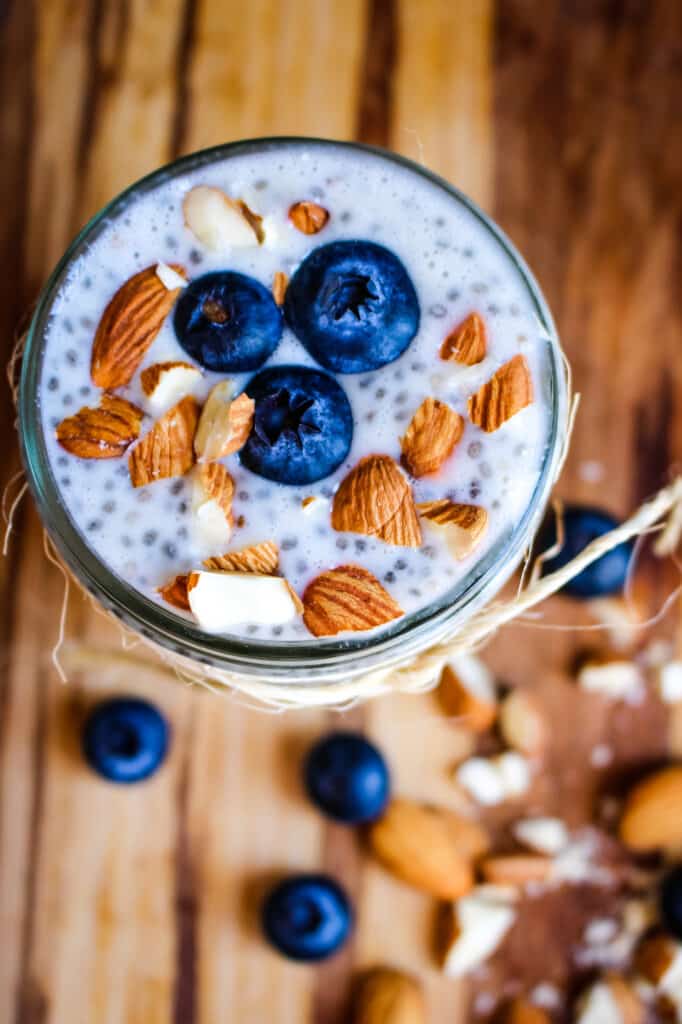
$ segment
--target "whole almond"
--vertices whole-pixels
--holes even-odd
[[[97,328],[93,345],[91,364],[91,378],[98,387],[113,389],[129,383],[148,349],[156,337],[171,309],[181,288],[167,289],[161,280],[154,265],[133,276],[120,287],[107,306]],[[183,277],[187,274],[182,266],[173,264],[172,269]]]
[[[158,588],[158,592],[165,601],[177,608],[188,611],[190,610],[187,588],[188,588],[188,575],[178,575],[162,587]]]
[[[367,972],[361,979],[357,989],[354,1004],[353,1024],[426,1024],[427,1019],[425,1002],[420,985],[415,978],[401,971],[389,968],[380,967]]]
[[[461,438],[464,430],[464,419],[445,402],[429,397],[423,401],[415,413],[401,441],[402,463],[412,476],[420,477],[436,472],[450,455]]]
[[[385,455],[370,455],[360,460],[341,483],[333,499],[332,514],[332,525],[335,530],[353,532],[377,537],[386,543],[401,546],[419,547],[421,543],[421,532],[410,487],[405,477],[393,459]]]
[[[229,572],[247,572],[265,575],[272,575],[276,573],[278,568],[279,552],[277,544],[271,541],[267,541],[245,547],[236,551],[206,559],[203,564],[208,569]]]
[[[328,222],[330,215],[326,209],[313,201],[303,200],[295,203],[289,208],[288,215],[291,222],[298,230],[307,235],[317,234]]]
[[[654,773],[634,787],[630,792],[624,806],[619,829],[621,840],[631,849],[637,852],[644,852],[669,849],[673,850],[682,846],[682,766],[673,766]]]
[[[454,328],[452,332],[443,341],[440,351],[440,358],[445,361],[452,361],[469,366],[480,363],[486,355],[487,346],[485,324],[480,315],[474,312]]]
[[[386,623],[401,616],[403,611],[372,573],[358,565],[344,565],[322,573],[309,583],[303,595],[303,616],[306,627],[316,636],[332,636],[345,631],[364,631]]]
[[[499,369],[468,401],[468,411],[471,422],[486,432],[494,432],[518,412],[533,402],[533,387],[529,368],[524,356],[516,355]]]
[[[194,398],[188,396],[183,399],[156,422],[149,433],[142,439],[129,455],[129,473],[133,487],[141,487],[160,479],[181,476],[188,472],[194,463],[193,440],[199,414],[199,406]]]
[[[499,1017],[495,1018],[496,1024],[499,1020],[499,1024],[551,1024],[551,1018],[545,1010],[538,1006],[524,999],[519,998],[506,1006]]]
[[[56,437],[61,447],[72,454],[85,459],[104,459],[120,457],[139,435],[143,414],[141,410],[131,403],[115,395],[106,393],[101,396],[99,407],[83,407],[74,415],[66,418],[56,427]]]

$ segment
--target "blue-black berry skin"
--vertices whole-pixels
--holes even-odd
[[[663,923],[666,929],[679,940],[682,941],[682,865],[676,865],[665,877],[662,883],[660,895],[660,910]]]
[[[322,812],[337,821],[352,825],[363,824],[377,819],[386,808],[390,794],[390,780],[389,771],[385,761],[378,749],[360,734],[348,732],[334,732],[320,739],[310,750],[304,764],[304,782],[309,797]]]
[[[146,701],[136,698],[115,698],[101,702],[95,707],[85,722],[82,735],[82,749],[86,761],[95,772],[108,781],[119,784],[130,784],[143,781],[155,773],[163,762],[167,753],[169,742],[169,729],[167,721],[157,708]]]
[[[559,553],[543,563],[543,574],[547,575],[566,565],[590,543],[619,525],[619,521],[608,513],[598,508],[569,504],[564,507],[563,515],[564,543]],[[588,599],[611,595],[622,591],[625,585],[633,548],[633,542],[626,542],[613,549],[587,567],[562,588],[563,593],[579,599]],[[541,530],[535,547],[538,553],[551,548],[556,542],[556,528],[555,517],[551,515]]]
[[[344,890],[330,877],[320,874],[293,876],[278,884],[268,894],[262,907],[262,924],[265,935],[274,948],[290,959],[309,962],[323,960],[337,952],[347,940],[353,925],[353,911]]]
[[[397,359],[407,348],[419,329],[420,309],[415,288],[403,264],[394,253],[382,246],[366,240],[342,240],[318,247],[307,256],[293,276],[287,289],[284,309],[287,322],[300,341],[320,365],[337,374],[356,374],[376,369]]]
[[[232,373],[253,371],[261,367],[274,351],[281,340],[283,325],[282,314],[271,293],[264,285],[252,277],[234,271],[220,271],[207,274],[192,281],[182,292],[176,306],[173,321],[175,333],[183,349],[204,368],[216,372]]]

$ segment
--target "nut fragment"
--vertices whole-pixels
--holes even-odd
[[[641,691],[643,682],[639,667],[633,662],[617,657],[605,655],[598,655],[584,660],[577,671],[577,681],[580,688],[588,692],[598,693],[602,696],[613,700],[630,698]]]
[[[644,1007],[640,998],[632,986],[621,977],[616,975],[610,975],[593,984],[583,995],[578,1005],[578,1011],[575,1017],[576,1024],[643,1024],[645,1017]]]
[[[483,507],[469,504],[456,503],[447,498],[435,501],[420,503],[416,506],[419,514],[426,522],[430,528],[443,532],[449,549],[455,559],[462,560],[469,556],[483,539],[488,525],[488,513]]]
[[[440,351],[440,358],[445,361],[453,361],[469,366],[480,363],[485,358],[487,347],[485,323],[478,313],[474,312],[453,329],[443,342]]]
[[[524,999],[516,999],[506,1007],[499,1018],[499,1024],[551,1024],[551,1019],[547,1012],[542,1008]]]
[[[197,571],[190,574],[188,582],[188,597],[190,608],[200,625],[210,633],[227,633],[232,627],[246,622],[267,625],[276,625],[288,623],[298,616],[298,608],[289,584],[283,578],[252,573]]]
[[[245,392],[233,399],[234,386],[231,381],[225,380],[218,383],[212,388],[202,410],[194,441],[195,453],[199,462],[217,460],[240,450],[247,441],[253,423],[255,403]]]
[[[437,696],[445,712],[476,733],[483,733],[492,726],[497,716],[497,700],[494,678],[484,663],[474,655],[458,655],[444,667],[437,689]]]
[[[263,218],[250,209],[242,199],[233,199],[220,189],[215,187],[202,185],[192,188],[185,196],[183,202],[183,213],[186,226],[203,245],[212,250],[221,250],[231,247],[243,247],[263,243],[265,236],[262,225]]]
[[[443,401],[429,397],[423,401],[414,414],[401,441],[402,463],[412,476],[420,477],[436,472],[450,455],[461,438],[464,430],[464,419]]]
[[[540,855],[524,854],[511,854],[486,857],[481,861],[480,868],[484,880],[494,884],[522,886],[531,882],[543,882],[548,881],[552,873],[552,861],[550,857]]]
[[[219,463],[209,463],[198,466],[194,474],[193,509],[196,524],[201,539],[211,548],[224,548],[229,542],[234,524],[232,505],[234,490],[234,481],[223,465]]]
[[[163,586],[158,588],[158,592],[165,601],[177,608],[188,611],[190,610],[187,589],[189,575],[177,575],[176,577]]]
[[[468,410],[471,421],[486,432],[494,432],[517,413],[533,402],[533,389],[529,368],[524,356],[516,355],[499,369],[468,401]]]
[[[83,407],[74,415],[66,418],[56,427],[56,437],[60,445],[67,451],[81,458],[106,459],[120,457],[139,434],[143,414],[141,410],[131,403],[113,394],[104,393],[101,397],[99,407]]]
[[[677,704],[682,701],[682,661],[677,660],[663,664],[659,669],[657,683],[658,690],[661,700],[668,704]]]
[[[341,483],[333,499],[332,514],[332,525],[335,530],[353,532],[377,537],[386,543],[401,546],[418,547],[421,543],[421,532],[409,484],[397,465],[390,457],[383,455],[370,455],[360,460]]]
[[[278,306],[282,306],[284,302],[289,279],[286,273],[278,270],[274,275],[272,289],[274,301]]]
[[[636,972],[652,985],[665,988],[675,975],[682,983],[682,946],[670,936],[664,933],[658,932],[644,938],[636,950],[634,961],[634,965]]]
[[[278,570],[279,552],[277,544],[271,541],[266,541],[245,547],[239,550],[206,559],[203,564],[208,569],[229,572],[247,572],[273,576]]]
[[[328,223],[330,216],[329,211],[315,202],[307,200],[303,200],[295,203],[289,208],[288,215],[291,222],[299,231],[307,235],[317,234]]]
[[[155,266],[155,271],[165,288],[169,290],[180,289],[186,287],[188,282],[184,276],[176,271],[173,267],[163,262]]]
[[[502,737],[510,747],[532,757],[539,756],[545,748],[548,737],[547,722],[535,699],[529,694],[519,690],[513,690],[503,701],[500,709],[499,724]]]
[[[175,301],[180,288],[168,289],[157,274],[155,266],[150,266],[132,277],[121,286],[107,305],[97,328],[93,345],[91,361],[91,377],[96,386],[113,389],[129,383],[148,349],[156,337]],[[184,278],[186,273],[182,266],[173,264],[171,269]]]
[[[442,953],[443,967],[446,974],[455,977],[466,975],[489,959],[498,948],[514,923],[516,916],[514,901],[516,897],[515,890],[502,887],[484,885],[474,888],[469,894],[458,899],[448,908],[442,938],[443,946]]]
[[[386,623],[401,616],[403,611],[372,573],[358,565],[344,565],[322,573],[309,583],[303,595],[304,623],[314,636],[332,636],[345,631],[364,631]]]
[[[557,818],[547,817],[535,817],[537,818],[522,819],[515,823],[512,829],[514,836],[520,843],[533,850],[552,856],[560,854],[568,845],[571,838],[564,822]]]
[[[181,361],[169,361],[154,364],[146,368],[140,375],[140,384],[149,401],[149,405],[154,415],[159,415],[175,404],[182,398],[193,392],[202,379],[201,370],[189,363]]]
[[[531,776],[530,764],[527,758],[516,752],[507,752],[493,757],[471,757],[461,763],[455,770],[455,781],[474,800],[482,806],[494,806],[503,802],[523,795],[530,786]]]
[[[639,852],[669,849],[673,850],[682,846],[682,767],[672,766],[654,773],[646,778],[631,790],[625,803],[619,829],[621,839],[632,850]]]
[[[420,984],[414,977],[396,969],[381,967],[367,972],[362,978],[357,990],[354,1002],[353,1024],[426,1024],[427,1018],[425,1003]]]
[[[160,479],[181,476],[188,472],[193,464],[193,439],[199,415],[199,406],[194,398],[188,396],[183,399],[156,422],[149,433],[139,442],[129,455],[129,473],[133,487],[144,486]]]

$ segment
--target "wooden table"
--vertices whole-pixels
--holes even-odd
[[[624,513],[661,483],[682,451],[682,360],[680,354],[679,248],[674,234],[681,214],[681,6],[673,0],[562,3],[552,0],[1,0],[0,241],[0,319],[6,354],[48,272],[85,219],[130,181],[182,152],[241,137],[287,133],[353,138],[388,146],[422,161],[469,193],[503,225],[534,267],[556,316],[583,400],[561,493]],[[160,681],[152,671],[92,671],[60,684],[51,663],[63,590],[62,576],[44,560],[41,526],[28,499],[18,509],[8,557],[3,560],[3,671],[0,677],[0,1024],[216,1024],[220,1021],[330,1024],[344,1021],[351,978],[357,967],[379,961],[402,965],[424,976],[434,1022],[469,1020],[466,989],[439,976],[428,951],[433,905],[369,862],[356,835],[324,823],[300,797],[299,757],[313,737],[340,719],[318,711],[275,717]],[[258,934],[254,907],[265,883],[284,870],[316,867],[332,871],[346,883],[360,910],[355,940],[344,953],[318,969],[291,965],[267,950]],[[110,788],[83,769],[78,753],[78,723],[85,709],[104,693],[123,689],[153,697],[173,719],[174,741],[169,763],[153,781],[133,790]],[[441,717],[431,697],[383,699],[347,715],[347,724],[366,727],[391,759],[397,791],[448,804],[454,799],[446,770],[467,740]],[[564,699],[555,755],[539,801],[580,819],[586,798],[568,768],[599,736],[619,736],[625,756],[634,757],[619,711]],[[490,659],[512,683],[549,688],[574,648],[574,636],[514,627],[492,645]],[[117,636],[86,602],[71,594],[66,639],[113,649]],[[657,608],[677,577],[644,556],[641,575],[649,606]],[[5,480],[19,469],[8,393],[1,409]],[[585,621],[574,605],[556,600],[547,609],[547,620]],[[659,755],[666,745],[662,716],[659,732],[636,758]]]

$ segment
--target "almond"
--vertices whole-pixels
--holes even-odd
[[[328,210],[313,201],[303,200],[295,203],[289,208],[288,216],[293,225],[301,232],[307,235],[317,234],[328,223],[330,216]]]
[[[234,493],[234,481],[223,465],[218,462],[199,465],[194,475],[193,512],[200,536],[206,544],[213,548],[222,548],[229,542],[234,524],[232,505]]]
[[[202,379],[202,373],[198,368],[189,363],[181,361],[169,361],[154,364],[143,370],[140,376],[140,382],[142,389],[149,400],[149,406],[156,415],[160,415],[187,395],[192,393]]]
[[[516,355],[499,369],[488,382],[483,385],[476,394],[469,398],[468,409],[471,422],[486,432],[494,432],[517,413],[533,402],[533,389],[529,368],[524,356]]]
[[[672,766],[650,775],[631,790],[626,800],[619,828],[621,839],[631,850],[642,852],[679,848],[682,844],[682,767]]]
[[[180,289],[187,287],[188,282],[184,276],[172,268],[174,267],[162,262],[155,266],[155,271],[165,288],[169,290]]]
[[[520,820],[513,825],[512,830],[514,837],[522,844],[532,850],[552,856],[559,854],[569,845],[570,837],[567,827],[561,819],[549,817],[537,817]]]
[[[657,687],[660,698],[664,703],[671,705],[676,705],[682,703],[682,661],[678,660],[668,662],[660,666],[657,679]]]
[[[483,539],[488,525],[488,513],[483,507],[475,505],[456,503],[448,499],[441,499],[436,501],[417,504],[417,509],[420,516],[425,519],[429,527],[443,532],[449,549],[455,559],[461,561],[470,555]]]
[[[527,758],[518,753],[511,751],[488,758],[477,756],[471,757],[461,763],[455,770],[455,781],[475,802],[483,806],[494,806],[522,795],[528,790],[531,780],[531,767]]]
[[[489,857],[483,859],[480,865],[481,874],[484,880],[493,884],[522,886],[530,882],[544,882],[549,880],[552,872],[552,861],[550,857],[540,855],[522,854],[510,854]]]
[[[177,608],[188,611],[190,610],[187,590],[189,575],[178,575],[162,587],[158,588],[158,592],[165,601]]]
[[[471,835],[468,830],[469,822],[445,810],[429,807],[404,799],[393,799],[383,816],[369,827],[368,836],[370,847],[377,858],[400,879],[441,899],[453,899],[469,891],[473,885],[473,871],[471,863]],[[461,831],[462,843],[457,839]]]
[[[634,967],[638,974],[654,986],[658,987],[680,954],[677,943],[668,935],[663,933],[656,933],[645,938],[639,946],[635,954]]]
[[[499,1024],[551,1024],[551,1018],[545,1010],[538,1006],[524,999],[516,999],[506,1007],[499,1018]]]
[[[401,616],[403,611],[372,573],[360,566],[351,564],[338,567],[322,573],[309,583],[303,595],[304,623],[314,636],[332,636],[345,631],[364,631],[389,622]]]
[[[622,658],[607,654],[592,655],[583,661],[577,672],[577,681],[580,688],[588,692],[597,693],[605,698],[614,700],[625,699],[636,695],[642,691],[643,681],[640,669],[635,663]]]
[[[464,430],[464,419],[444,402],[430,397],[423,401],[415,413],[401,441],[403,466],[415,477],[421,477],[436,472],[450,455],[461,438]]]
[[[188,472],[193,463],[193,439],[199,415],[199,405],[193,397],[185,397],[154,424],[151,430],[138,444],[129,455],[129,473],[133,487],[140,487],[161,479],[181,476]]]
[[[445,973],[454,977],[464,976],[480,966],[494,954],[511,928],[516,918],[515,902],[517,890],[510,888],[484,885],[476,887],[468,894],[458,899],[448,909],[441,938],[442,946],[441,954]]]
[[[645,1018],[644,1007],[640,998],[632,986],[621,977],[616,975],[608,975],[605,979],[592,985],[582,997],[578,1005],[578,1011],[574,1018],[576,1024],[642,1024]]]
[[[548,727],[547,722],[536,700],[530,695],[520,690],[513,690],[503,701],[500,709],[499,724],[501,734],[508,746],[529,756],[536,757],[542,754],[548,742]]]
[[[288,275],[284,272],[278,271],[274,274],[272,290],[274,301],[278,306],[282,306],[284,302],[289,280]]]
[[[245,622],[272,625],[284,624],[292,621],[300,613],[296,597],[286,580],[280,577],[262,575],[254,573],[195,571],[188,576],[188,598],[191,610],[202,628],[213,633],[228,633],[232,627]]]
[[[74,415],[66,418],[56,427],[56,437],[60,445],[67,451],[81,458],[103,459],[120,457],[138,436],[143,415],[142,411],[131,403],[115,395],[106,393],[101,396],[99,407],[83,407]]]
[[[460,655],[445,666],[441,675],[437,691],[438,698],[444,711],[473,732],[480,733],[487,731],[493,724],[497,716],[497,700],[494,678],[482,661],[472,655]]]
[[[474,312],[462,321],[443,341],[440,351],[440,358],[445,361],[452,361],[469,366],[480,363],[486,355],[487,347],[485,323],[478,313]]]
[[[420,985],[416,979],[410,975],[394,969],[379,967],[366,973],[359,984],[354,1002],[353,1024],[426,1024],[427,1020],[426,1006]]]
[[[212,186],[196,186],[187,193],[183,201],[183,213],[186,226],[203,245],[212,250],[222,250],[232,247],[242,247],[260,244],[264,241],[265,236],[262,225],[263,218],[250,209],[242,199],[233,199],[220,189]]]
[[[377,537],[386,543],[401,546],[419,547],[421,543],[421,533],[409,483],[397,465],[388,455],[370,455],[360,460],[341,483],[333,499],[332,514],[332,525],[335,530],[358,533]]]
[[[274,575],[278,568],[279,552],[277,544],[271,541],[265,541],[219,556],[206,559],[203,564],[207,569],[228,572],[247,572],[265,575]]]
[[[232,399],[234,388],[232,381],[221,381],[213,387],[204,405],[194,440],[195,453],[199,462],[216,460],[238,451],[244,446],[251,431],[254,415],[255,403],[245,392]]]
[[[176,299],[180,288],[168,289],[156,272],[156,266],[151,266],[133,276],[119,288],[107,306],[96,330],[91,359],[91,378],[98,387],[110,389],[120,387],[129,383],[147,351],[159,332]],[[182,266],[172,265],[172,269],[184,278],[187,274]]]

